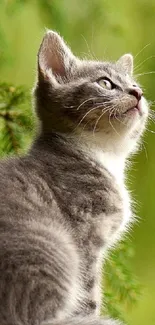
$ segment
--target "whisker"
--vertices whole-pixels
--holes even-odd
[[[99,103],[99,105],[92,108],[88,111],[86,113],[82,118],[78,124],[77,125],[75,129],[78,127],[89,113],[99,108],[103,108],[102,107],[104,103],[105,108],[103,109],[109,109],[111,107],[110,102],[111,101],[107,101],[103,103]],[[91,98],[84,101],[84,102],[79,105],[77,109],[79,109],[82,105],[90,100],[97,99],[95,98]],[[107,104],[109,105],[106,105]]]
[[[95,136],[95,131],[99,122],[102,117],[108,110],[108,107],[104,112],[102,109],[102,113],[96,121],[93,129],[93,136]]]
[[[110,114],[109,117],[109,122],[112,128],[119,137],[121,135],[117,132],[110,119]]]
[[[149,110],[149,114],[154,116],[155,115],[155,111],[150,108]]]
[[[153,58],[155,58],[155,56],[151,56],[149,57],[141,62],[141,63],[136,66],[134,70],[135,71],[139,68],[146,62],[150,59]]]
[[[77,108],[78,111],[85,103],[86,103],[92,100],[94,100],[98,98],[96,97],[92,97],[94,98],[89,98],[82,102]]]
[[[148,118],[151,119],[153,120],[151,121],[155,121],[155,112],[151,111],[153,112],[150,111],[148,115]]]
[[[146,158],[148,161],[148,155],[146,147],[142,141],[142,146],[143,146]]]
[[[155,120],[155,116],[148,115],[150,116],[147,117],[152,120],[153,123]]]
[[[77,125],[75,129],[75,131],[77,127],[80,126],[80,125],[87,115],[98,108],[98,107],[99,106],[95,107],[92,108],[88,111],[86,113],[81,119]]]
[[[97,60],[93,53],[92,53],[87,41],[85,37],[83,37],[85,36],[81,34],[82,37],[86,44],[88,51],[89,54],[91,59],[96,60]]]
[[[93,48],[93,44],[94,38],[93,40],[94,35],[94,31],[93,26],[92,24],[92,28],[91,39],[91,51],[93,55],[95,60],[98,61],[98,59],[95,54]]]
[[[149,71],[151,72],[146,72],[135,75],[135,77],[137,77],[150,74],[155,74],[155,71]]]
[[[124,125],[127,125],[122,121],[120,120],[116,114],[117,114],[117,109],[114,113],[114,118],[118,121],[120,121],[118,122]]]
[[[110,120],[111,116],[111,113],[109,116],[109,122],[112,128],[119,137],[120,135],[115,128]]]
[[[149,117],[149,119],[153,124],[155,122],[155,118],[154,120],[152,117]]]
[[[147,47],[151,45],[151,43],[149,43],[145,45],[134,57],[135,60],[141,52],[142,53]]]
[[[99,99],[98,97],[91,97],[93,98],[89,98],[82,102],[77,108],[78,111],[85,103],[86,103],[92,100],[92,101],[96,99],[96,100],[100,100]],[[110,104],[110,101],[106,101],[99,103],[95,103],[99,105],[100,104],[102,106],[108,104]],[[118,98],[116,98],[115,101],[120,101],[120,99]],[[99,97],[104,99],[104,96],[101,96]]]
[[[116,114],[117,110],[116,105],[117,107],[117,103],[112,107],[110,115],[111,118],[111,116],[114,112],[114,117],[120,122],[125,125],[125,123],[124,123],[117,118],[115,114]],[[102,113],[97,120],[94,127],[93,132],[94,135],[95,133],[95,131],[97,127],[97,125],[99,122],[99,121],[103,115]],[[112,127],[119,136],[120,136],[116,130],[115,130],[114,126],[113,126],[111,121],[109,119],[109,123],[110,123]],[[105,110],[104,114],[108,111],[109,107],[111,108],[110,104],[109,106],[106,106],[107,109]],[[121,100],[119,99],[117,99],[116,102]],[[120,101],[123,103],[123,100]]]
[[[117,103],[112,107],[109,117],[109,122],[111,126],[118,135],[120,136],[114,127],[111,121],[110,120],[111,115],[112,115],[115,110]],[[97,125],[99,122],[99,121],[102,117],[108,110],[110,106],[107,107],[107,108],[100,116],[97,120],[94,127],[93,132],[94,136],[95,135],[95,131],[97,127]]]
[[[103,115],[107,113],[109,109],[110,112],[109,117],[109,123],[116,134],[120,135],[115,128],[113,124],[111,118],[113,114],[115,116],[113,117],[121,123],[125,125],[126,124],[122,122],[117,115],[117,111],[118,113],[119,111],[117,108],[118,102],[120,102],[122,106],[126,101],[120,98],[116,98],[118,99],[115,99],[115,103],[112,107],[111,101],[106,101],[99,103],[94,103],[98,106],[95,106],[88,110],[82,117],[76,126],[74,130],[76,130],[77,127],[81,125],[81,124],[88,115],[92,112],[98,109],[98,108],[102,109],[102,113],[97,119],[94,126],[93,131],[93,135],[95,135],[95,132],[98,124]],[[77,109],[78,110],[86,103],[92,100],[98,99],[99,98],[93,97],[87,99],[78,106]],[[84,130],[89,121],[87,122],[86,122],[82,130],[81,135]],[[153,118],[151,114],[150,115],[150,119]]]
[[[119,113],[118,109],[116,107],[115,113],[114,111],[114,116],[121,124],[126,125],[126,123],[125,123],[118,118],[117,113]],[[125,101],[121,100],[120,99],[121,104],[124,104]]]
[[[79,140],[82,136],[82,132],[83,133],[86,126],[89,122],[88,120],[83,127],[79,136]]]
[[[86,126],[89,122],[90,121],[87,121],[82,129],[81,135],[84,130]]]
[[[148,131],[152,133],[155,134],[155,131],[151,130],[147,128],[147,132]]]

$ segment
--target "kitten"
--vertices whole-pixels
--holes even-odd
[[[78,325],[115,325],[121,324],[116,320],[99,318],[100,302],[100,282],[102,258],[108,248],[116,243],[127,226],[131,217],[129,196],[124,185],[124,168],[127,157],[136,150],[138,141],[144,129],[148,114],[148,108],[142,92],[132,77],[133,59],[130,54],[123,55],[116,63],[89,61],[81,60],[75,57],[59,35],[49,30],[43,40],[38,53],[38,80],[34,92],[36,112],[39,119],[39,130],[30,150],[26,156],[2,160],[0,166],[0,287],[0,325],[37,325],[41,324]]]

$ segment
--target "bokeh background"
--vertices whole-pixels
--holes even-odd
[[[40,42],[46,27],[56,30],[63,36],[77,56],[90,58],[94,57],[103,60],[113,60],[117,59],[124,53],[129,52],[134,55],[135,73],[140,83],[143,87],[147,98],[152,102],[152,110],[155,99],[155,0],[79,0],[0,0],[0,81],[10,83],[14,85],[24,85],[30,92],[34,84],[36,71],[36,56]],[[126,318],[130,325],[155,325],[155,133],[155,128],[152,121],[149,125],[146,133],[141,151],[133,158],[133,162],[130,173],[128,175],[128,184],[133,196],[137,203],[136,207],[137,213],[140,217],[139,223],[135,224],[134,228],[130,236],[135,253],[131,261],[133,272],[138,278],[142,286],[142,291],[137,303],[131,308],[126,308]]]

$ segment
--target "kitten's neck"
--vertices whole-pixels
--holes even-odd
[[[100,163],[104,167],[114,176],[118,183],[122,183],[124,179],[124,173],[125,163],[125,159],[122,157],[110,152],[105,152],[102,150],[98,148],[99,149],[93,150],[92,154],[96,161]]]
[[[87,138],[88,139],[80,137],[82,138],[78,139],[76,137],[72,140],[80,146],[82,151],[88,156],[94,160],[109,171],[115,178],[118,183],[122,183],[124,180],[124,171],[125,167],[126,155],[120,150],[118,155],[118,151],[114,151],[110,150],[103,145],[102,146],[102,141],[96,143]]]
[[[33,145],[33,151],[35,147],[38,151],[42,150],[47,151],[49,154],[53,147],[54,143],[56,143],[56,148],[58,143],[60,144],[59,151],[62,149],[62,152],[67,154],[73,152],[78,152],[78,155],[81,151],[82,156],[90,157],[90,163],[94,161],[102,167],[107,169],[115,178],[118,184],[122,184],[124,180],[124,175],[125,159],[124,155],[119,155],[114,152],[106,150],[99,145],[88,141],[83,141],[84,139],[80,138],[80,139],[75,136],[54,133],[44,136],[38,137],[37,141]],[[68,150],[64,149],[67,148]]]

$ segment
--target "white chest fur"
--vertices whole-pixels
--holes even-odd
[[[123,210],[124,212],[123,221],[119,230],[120,234],[126,230],[127,230],[129,222],[131,221],[131,215],[130,198],[124,182],[124,175],[125,159],[122,158],[117,156],[112,153],[104,153],[104,152],[100,150],[96,150],[93,154],[94,158],[101,164],[111,173],[115,180],[117,184],[120,196],[121,196],[123,204]]]

